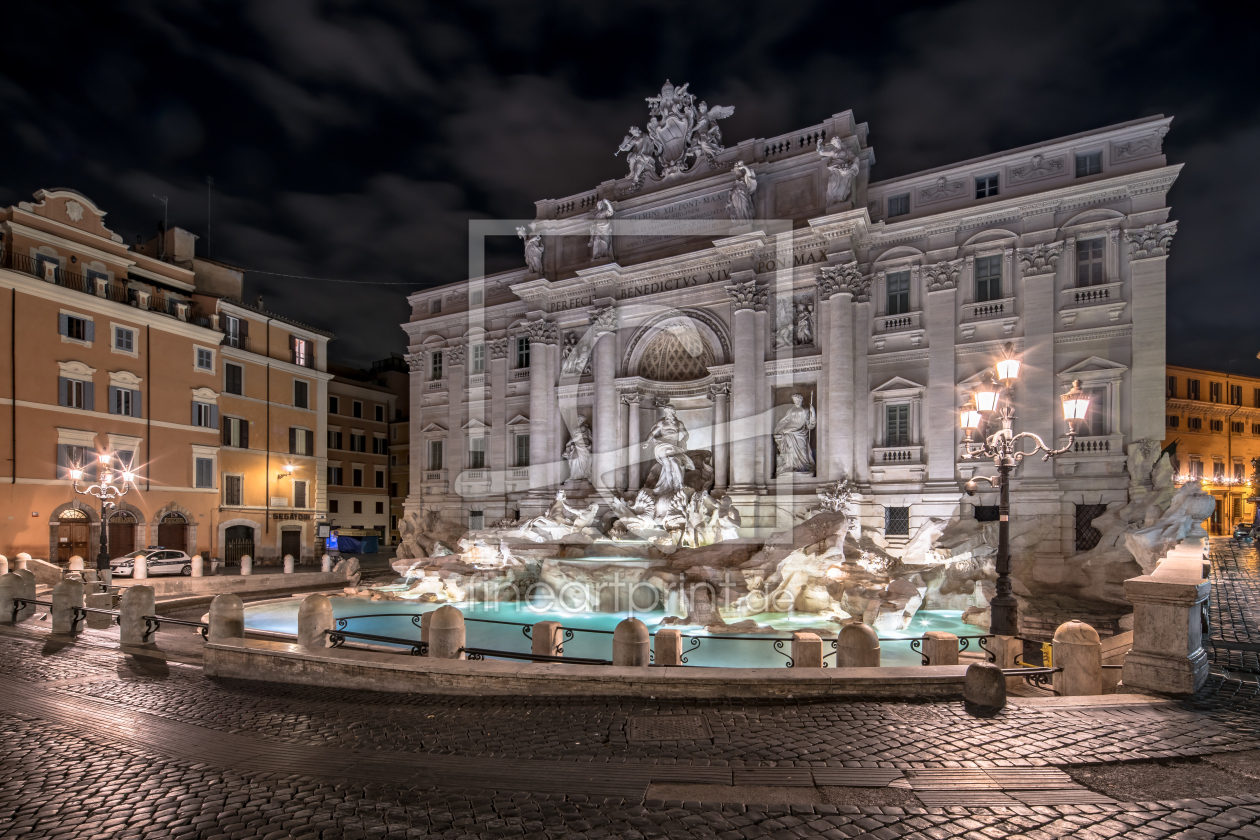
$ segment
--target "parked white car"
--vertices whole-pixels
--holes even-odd
[[[134,574],[135,559],[142,556],[147,559],[147,575],[177,575],[192,576],[191,556],[182,551],[158,548],[137,550],[119,558],[111,559],[110,566],[112,574],[118,576],[130,576]]]

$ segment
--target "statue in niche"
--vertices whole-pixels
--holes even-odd
[[[543,275],[543,262],[544,246],[541,235],[534,232],[532,223],[528,229],[524,226],[517,227],[517,233],[524,243],[524,255],[527,266],[534,274]]]
[[[676,408],[667,404],[662,407],[664,416],[654,424],[642,446],[645,450],[650,444],[655,444],[655,458],[660,466],[660,472],[652,493],[656,497],[658,515],[662,515],[668,511],[675,495],[684,485],[684,474],[695,466],[687,454],[686,445],[689,434],[684,424],[677,417]]]
[[[773,439],[777,448],[776,475],[781,476],[792,473],[813,474],[815,470],[815,459],[813,450],[810,444],[810,433],[816,426],[816,414],[811,396],[811,404],[807,410],[803,405],[803,396],[799,394],[792,394],[793,405],[776,425],[773,434]]]
[[[576,427],[572,430],[570,439],[566,445],[563,453],[569,465],[569,473],[568,480],[573,481],[584,479],[590,482],[593,460],[592,434],[585,418],[579,414]]]
[[[814,309],[812,302],[805,300],[797,305],[796,333],[795,338],[797,345],[808,345],[813,343],[814,339],[813,327]]]
[[[590,229],[590,239],[588,245],[590,249],[592,261],[612,258],[612,219],[614,212],[611,202],[606,199],[601,199],[596,206],[594,221]]]
[[[833,136],[825,146],[820,138],[817,143],[817,152],[825,159],[829,174],[826,196],[826,206],[838,205],[850,200],[852,193],[852,187],[860,168],[859,161],[853,153],[844,147],[839,137]]]
[[[726,207],[731,221],[741,224],[748,224],[755,215],[752,198],[757,188],[755,173],[741,161],[737,161],[733,169],[737,179],[731,190]]]
[[[776,298],[774,349],[783,349],[788,347],[812,344],[814,339],[813,332],[813,301],[808,297],[794,302],[791,298],[785,295]]]

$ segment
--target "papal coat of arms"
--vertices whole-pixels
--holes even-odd
[[[627,152],[633,191],[641,188],[646,177],[665,180],[685,174],[693,169],[702,156],[715,166],[717,155],[724,151],[718,120],[728,117],[734,113],[734,106],[715,106],[711,108],[703,101],[696,105],[696,97],[687,91],[688,83],[676,88],[667,80],[658,96],[648,97],[650,119],[645,132],[633,125],[616,153]]]

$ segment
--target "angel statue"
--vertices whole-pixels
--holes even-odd
[[[731,190],[726,208],[732,221],[738,224],[747,224],[754,216],[752,197],[757,188],[755,173],[740,160],[732,167],[737,179]]]
[[[776,475],[781,476],[791,473],[801,473],[812,474],[815,468],[815,460],[813,450],[810,444],[810,431],[816,427],[816,414],[812,402],[807,410],[803,405],[803,397],[800,393],[792,395],[793,404],[774,428],[773,437],[777,450]]]
[[[563,454],[569,465],[569,481],[575,481],[581,479],[591,480],[593,457],[592,434],[584,416],[578,415],[576,428],[572,430],[570,439],[566,445]]]
[[[611,202],[606,199],[602,199],[597,203],[594,217],[594,221],[590,229],[590,239],[588,244],[591,252],[591,261],[612,258],[612,219],[614,212]]]
[[[717,121],[730,116],[734,113],[734,106],[716,106],[709,108],[703,100],[698,107],[697,119],[691,133],[691,138],[711,164],[715,163],[716,156],[725,150],[722,141],[722,134]]]
[[[835,206],[851,199],[852,187],[860,168],[856,156],[843,146],[839,137],[833,136],[825,146],[820,138],[817,142],[817,152],[825,159],[829,174],[826,196],[826,206]]]
[[[623,140],[614,156],[623,151],[628,153],[628,162],[630,167],[629,176],[633,184],[637,187],[641,185],[646,174],[656,175],[656,156],[660,150],[653,138],[645,134],[636,126],[631,126],[629,132]]]
[[[539,275],[543,274],[543,260],[544,244],[540,234],[533,232],[531,224],[530,230],[523,226],[519,226],[516,230],[518,235],[524,242],[524,254],[527,265],[532,272]]]

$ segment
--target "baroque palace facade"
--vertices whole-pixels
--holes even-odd
[[[723,147],[717,121],[733,109],[707,107],[670,84],[651,103],[647,134],[634,127],[621,146],[630,159],[630,174],[577,196],[537,202],[537,218],[520,226],[527,267],[414,293],[409,324],[411,488],[406,511],[479,525],[544,512],[557,489],[589,501],[634,495],[658,467],[644,442],[668,403],[686,427],[694,466],[740,509],[745,530],[777,529],[816,503],[820,484],[849,479],[862,523],[897,547],[931,517],[958,517],[996,504],[996,493],[965,498],[960,485],[973,475],[993,473],[992,463],[961,460],[958,410],[982,373],[1007,351],[1022,358],[1015,426],[1062,446],[1066,439],[1058,398],[1078,379],[1093,398],[1088,428],[1069,453],[1049,463],[1030,458],[1017,472],[1012,494],[1017,513],[1059,516],[1061,543],[1041,546],[1046,558],[1076,551],[1076,519],[1099,505],[1127,500],[1126,449],[1135,442],[1163,440],[1166,263],[1174,228],[1165,199],[1180,170],[1161,154],[1171,118],[1151,117],[884,181],[870,179],[876,155],[850,111],[789,135]]]

